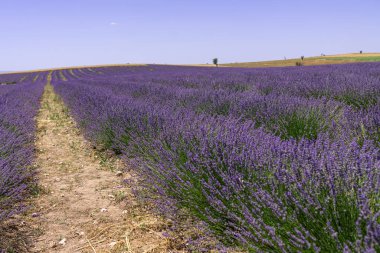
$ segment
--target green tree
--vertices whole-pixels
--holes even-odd
[[[217,65],[215,66],[218,67],[218,58],[214,58],[213,60],[213,64]]]

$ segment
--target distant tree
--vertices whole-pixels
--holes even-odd
[[[364,51],[360,50],[360,54],[364,53],[362,52]]]
[[[218,58],[214,58],[213,60],[213,64],[217,66],[215,67],[218,67]]]
[[[301,67],[299,66],[303,66],[303,63],[298,61],[295,63],[295,65]]]
[[[301,56],[301,60],[303,61],[304,60],[304,56]]]

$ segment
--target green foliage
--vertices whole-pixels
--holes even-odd
[[[269,124],[268,128],[283,139],[287,140],[292,138],[298,140],[302,138],[313,140],[317,138],[319,133],[323,132],[327,130],[327,127],[324,116],[317,110],[312,110],[306,110],[298,111],[291,113],[281,115],[276,119],[272,120]]]
[[[367,109],[377,104],[379,95],[374,93],[369,93],[361,94],[357,92],[353,91],[347,91],[347,92],[335,97],[335,99],[348,105],[356,109]]]
[[[212,115],[222,115],[226,116],[229,115],[230,108],[231,106],[230,101],[226,100],[219,103],[214,103],[210,101],[207,101],[199,104],[196,110],[197,113],[206,113]]]
[[[2,128],[7,130],[8,131],[12,131],[10,132],[16,133],[18,131],[17,126],[6,121],[2,119],[0,119],[0,127],[2,127]]]
[[[268,94],[272,93],[273,89],[273,87],[269,86],[265,86],[259,89],[262,94],[265,95],[270,95]]]
[[[106,125],[105,125],[101,131],[99,131],[98,135],[97,142],[101,144],[103,149],[111,149],[114,143],[115,139],[115,134],[111,127]]]
[[[360,125],[360,133],[358,136],[358,144],[362,146],[365,140],[368,139],[374,141],[374,144],[380,147],[380,126],[375,127],[371,133],[370,135],[362,122]]]
[[[325,59],[337,61],[344,61],[361,62],[376,62],[380,61],[380,56],[359,56],[355,57],[331,57],[325,58]]]

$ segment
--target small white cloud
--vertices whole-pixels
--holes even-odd
[[[111,22],[110,24],[111,26],[115,26],[119,24],[115,22]]]

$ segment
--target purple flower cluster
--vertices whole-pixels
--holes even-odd
[[[144,188],[159,196],[157,203],[162,210],[168,211],[168,201],[172,204],[171,212],[183,208],[203,222],[227,246],[235,246],[253,252],[380,252],[380,178],[379,125],[380,63],[297,68],[251,69],[181,67],[171,66],[117,67],[64,71],[56,75],[55,89],[61,95],[89,139],[134,161],[137,169],[144,181]]]
[[[46,77],[46,73],[33,73],[29,74],[8,74],[0,75],[0,81],[3,85],[0,86],[0,222],[11,216],[24,210],[22,202],[30,191],[30,186],[33,182],[32,176],[34,172],[31,167],[31,163],[33,158],[35,125],[34,118],[36,116],[39,106],[39,98],[41,97]]]

